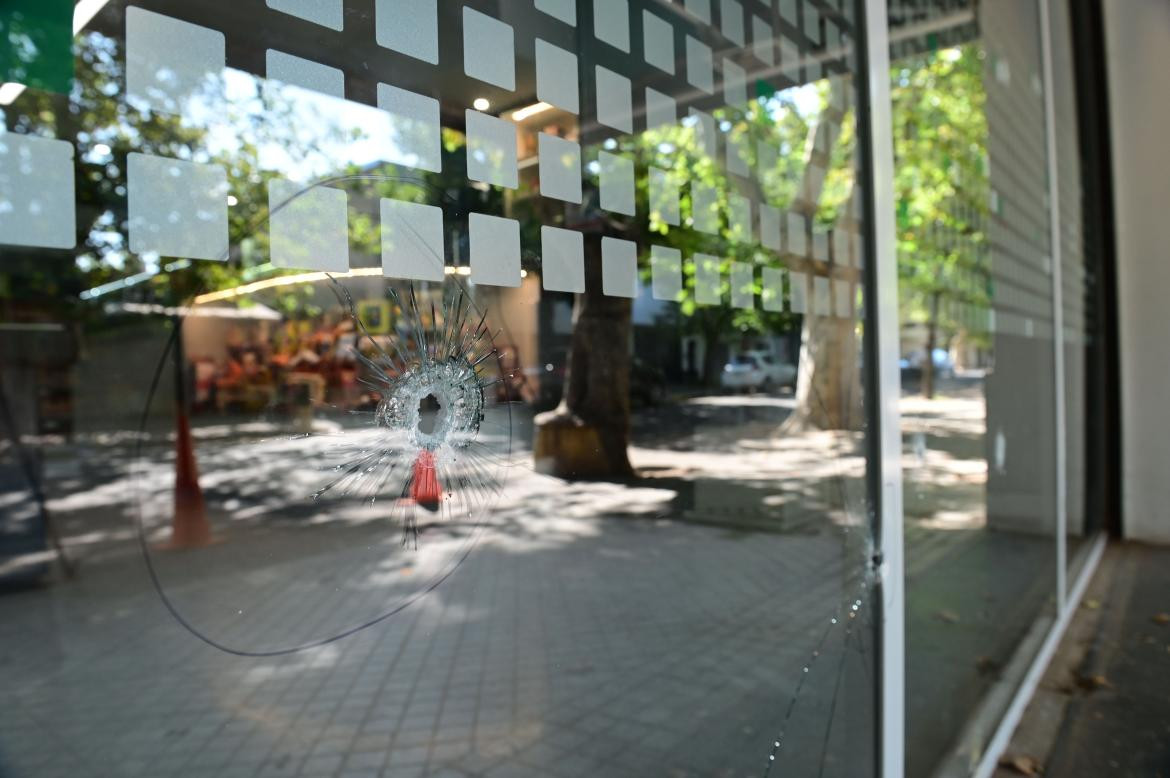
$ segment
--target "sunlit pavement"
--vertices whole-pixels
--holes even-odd
[[[219,544],[199,550],[150,553],[162,587],[178,614],[205,638],[237,651],[263,652],[327,638],[405,604],[406,608],[354,636],[287,656],[233,656],[200,640],[167,611],[148,576],[131,518],[143,509],[152,540],[165,538],[173,465],[166,448],[137,462],[127,441],[87,442],[50,462],[51,507],[80,566],[77,579],[0,598],[8,706],[2,715],[4,764],[17,774],[182,775],[758,775],[778,734],[792,746],[778,751],[778,766],[797,775],[825,762],[827,775],[847,775],[870,758],[872,688],[866,606],[850,621],[851,604],[865,597],[866,546],[857,436],[823,433],[777,438],[790,398],[710,398],[639,413],[631,456],[644,477],[630,483],[568,483],[535,473],[521,443],[483,522],[435,522],[423,530],[417,550],[401,548],[401,527],[368,509],[323,516],[293,479],[313,439],[273,438],[265,429],[201,429],[197,455]],[[807,681],[790,718],[785,714],[807,666]],[[527,441],[526,419],[516,417],[515,436]]]
[[[729,411],[743,416],[739,425],[699,414],[693,429],[653,448],[634,447],[633,460],[648,476],[633,483],[566,483],[533,472],[521,445],[478,535],[472,521],[424,528],[417,550],[402,549],[400,526],[357,511],[340,521],[314,514],[290,477],[313,439],[281,440],[277,456],[261,430],[236,434],[202,431],[198,445],[200,471],[219,543],[196,551],[150,552],[165,593],[198,632],[235,650],[263,651],[330,636],[408,601],[406,609],[347,639],[282,657],[238,657],[213,648],[188,632],[164,607],[149,578],[132,524],[134,511],[144,510],[152,539],[166,537],[167,495],[174,474],[164,447],[150,461],[130,462],[131,446],[80,443],[75,457],[50,463],[50,479],[65,486],[50,505],[80,563],[77,579],[1,598],[6,698],[2,760],[15,774],[206,775],[757,775],[782,730],[794,748],[781,750],[777,763],[795,769],[820,762],[824,754],[840,775],[865,758],[867,747],[849,743],[866,733],[871,688],[865,611],[847,620],[851,605],[864,591],[865,536],[850,514],[857,498],[857,454],[825,457],[854,444],[814,435],[808,442],[760,443],[785,409],[765,418],[738,406]],[[842,711],[827,734],[825,706],[838,677],[857,677],[841,691]],[[823,649],[790,720],[784,719],[796,686],[819,644]],[[464,562],[432,591],[423,591],[471,546]],[[818,748],[795,747],[805,736]]]

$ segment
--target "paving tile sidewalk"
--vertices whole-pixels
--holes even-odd
[[[134,538],[124,534],[128,509],[113,489],[77,502],[74,538],[101,530],[108,537],[92,546],[77,580],[0,596],[0,697],[0,774],[48,776],[357,776],[759,775],[795,690],[826,626],[856,594],[864,551],[829,520],[796,533],[736,532],[687,522],[588,515],[584,506],[627,505],[648,491],[606,484],[570,486],[527,472],[510,485],[523,498],[499,508],[498,524],[451,578],[396,616],[345,640],[286,656],[236,657],[203,643],[176,623],[152,589]],[[174,601],[211,631],[245,647],[275,647],[368,616],[412,587],[419,563],[404,566],[397,534],[373,524],[326,526],[316,533],[299,525],[243,524],[217,546],[164,559]],[[871,731],[869,658],[859,635],[827,644],[789,725],[794,747],[780,754],[786,770],[799,775],[824,760],[839,766],[825,775],[851,775],[852,765],[870,763],[858,740]],[[419,559],[459,540],[454,530],[427,537]],[[827,705],[842,666],[849,672],[834,719]]]
[[[1022,772],[1007,765],[1014,760],[1034,761],[1046,775],[1058,778],[1170,778],[1170,549],[1124,543],[1108,548],[1081,605],[1015,735],[995,778],[1009,778]]]

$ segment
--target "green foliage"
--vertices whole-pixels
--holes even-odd
[[[967,45],[901,61],[893,68],[891,92],[895,150],[895,179],[900,297],[903,320],[926,323],[929,327],[938,327],[947,338],[962,330],[977,338],[981,328],[959,315],[961,310],[985,310],[990,300],[986,225],[990,195],[987,162],[987,132],[982,54],[978,45]]]
[[[74,40],[75,80],[70,98],[30,89],[4,112],[5,123],[15,131],[77,140],[78,251],[39,252],[0,285],[0,295],[11,300],[41,299],[57,306],[74,304],[80,291],[134,275],[155,273],[147,282],[113,296],[176,305],[196,294],[283,272],[267,264],[268,181],[280,174],[262,161],[267,148],[284,148],[291,163],[316,161],[337,175],[369,177],[344,183],[352,198],[394,197],[442,205],[452,213],[505,211],[524,225],[523,245],[539,246],[538,225],[563,222],[564,211],[523,187],[515,193],[467,185],[462,134],[444,128],[442,173],[421,173],[383,164],[375,168],[331,167],[327,144],[358,140],[360,130],[338,126],[322,115],[314,132],[302,132],[303,119],[277,89],[267,89],[253,77],[251,94],[235,94],[202,115],[177,117],[142,110],[125,100],[122,42],[91,31]],[[900,63],[893,71],[898,242],[904,313],[909,320],[926,321],[930,316],[932,296],[984,307],[988,298],[986,233],[988,189],[982,61],[977,47],[962,47]],[[722,109],[713,114],[725,141],[740,149],[749,170],[757,171],[760,142],[775,150],[775,164],[754,177],[729,176],[724,160],[707,157],[694,126],[688,122],[608,142],[636,161],[639,202],[648,202],[646,169],[651,166],[673,171],[678,180],[702,183],[717,191],[721,213],[727,214],[728,193],[737,192],[785,211],[798,201],[811,129],[828,106],[832,91],[849,85],[824,82],[753,99],[744,111]],[[229,209],[230,262],[171,263],[167,258],[154,262],[127,251],[124,158],[132,151],[223,165],[237,203]],[[612,227],[638,243],[647,254],[652,243],[679,249],[685,258],[702,252],[720,257],[723,305],[695,305],[693,265],[684,262],[684,291],[679,303],[684,328],[716,339],[731,334],[788,331],[795,323],[792,315],[730,306],[730,262],[778,265],[779,259],[732,231],[724,219],[716,236],[699,233],[686,224],[671,227],[653,212],[647,221],[600,214]],[[855,130],[851,110],[841,123],[813,216],[821,226],[834,226],[853,194]],[[353,250],[378,255],[378,228],[373,215],[354,208],[350,228]],[[963,325],[949,314],[953,306],[940,305],[938,325],[951,334]],[[691,187],[682,186],[680,209],[686,222],[691,211]],[[757,271],[753,290],[758,300],[763,291]],[[596,149],[586,150],[585,159],[596,159]]]
[[[258,79],[252,79],[252,94],[234,95],[230,100],[208,93],[205,110],[177,116],[144,110],[124,98],[123,42],[92,32],[77,38],[74,44],[75,80],[69,97],[27,89],[4,114],[6,124],[17,132],[69,139],[76,141],[77,250],[70,252],[39,252],[29,271],[14,275],[3,295],[24,301],[39,300],[43,307],[78,307],[76,300],[83,290],[145,273],[150,279],[96,301],[131,299],[171,305],[186,303],[194,294],[231,287],[256,276],[269,251],[265,225],[268,209],[267,183],[280,174],[261,164],[263,149],[280,146],[298,161],[316,153],[321,141],[337,139],[341,130],[333,128],[313,138],[299,136],[292,106],[275,90],[265,90]],[[127,212],[124,160],[131,151],[222,166],[227,171],[229,190],[236,200],[228,210],[229,243],[224,247],[226,262],[176,262],[171,258],[147,258],[131,253],[125,244]],[[83,304],[72,314],[97,314],[97,306]]]
[[[798,102],[796,90],[787,90],[751,101],[744,112],[725,108],[714,112],[715,122],[724,139],[718,148],[735,148],[749,171],[760,171],[758,176],[741,177],[729,174],[724,160],[711,158],[703,148],[700,128],[689,121],[673,127],[650,130],[640,135],[625,137],[617,144],[617,152],[632,156],[639,173],[652,166],[670,171],[679,182],[696,182],[713,188],[717,194],[720,214],[727,214],[729,193],[745,194],[757,205],[765,202],[783,211],[792,207],[799,195],[805,168],[805,149],[810,131],[828,105],[830,85],[826,80],[805,89],[815,89],[815,110],[809,111],[810,99]],[[684,289],[679,301],[683,327],[688,331],[705,334],[710,343],[725,337],[729,332],[762,334],[788,331],[797,323],[794,314],[764,311],[758,301],[764,292],[759,272],[755,274],[752,291],[758,303],[748,310],[730,306],[730,270],[732,261],[780,267],[782,261],[755,241],[733,233],[730,223],[721,217],[718,235],[706,235],[690,227],[691,187],[683,186],[680,192],[680,210],[684,223],[677,227],[665,223],[658,212],[652,210],[646,224],[628,220],[625,228],[648,254],[651,243],[678,249],[686,259],[703,252],[720,258],[721,304],[713,306],[696,304],[694,265],[684,261]],[[831,163],[815,213],[817,223],[832,226],[851,196],[853,181],[853,151],[855,136],[850,111],[832,153]],[[761,142],[775,151],[775,163],[761,170],[758,155]],[[638,175],[638,200],[649,203],[648,176]],[[644,281],[649,281],[648,259],[642,263]]]

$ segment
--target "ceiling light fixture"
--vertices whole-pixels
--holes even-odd
[[[512,113],[511,118],[515,121],[519,122],[549,110],[554,107],[546,102],[539,102],[532,105],[517,110]]]

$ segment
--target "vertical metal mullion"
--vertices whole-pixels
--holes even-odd
[[[867,401],[867,480],[877,546],[875,552],[878,637],[878,734],[879,774],[884,778],[903,778],[905,763],[905,629],[903,519],[901,456],[898,288],[895,221],[894,167],[890,86],[889,37],[886,0],[856,0],[860,31],[857,42],[859,83],[857,125],[860,138],[862,193],[867,257],[863,270],[865,297],[864,364]]]
[[[1040,24],[1045,123],[1045,136],[1049,198],[1050,242],[1053,317],[1055,445],[1056,489],[1056,547],[1057,565],[1056,578],[1058,615],[1063,613],[1067,603],[1067,490],[1066,416],[1062,268],[1054,87],[1052,54],[1050,0],[1037,0]]]

